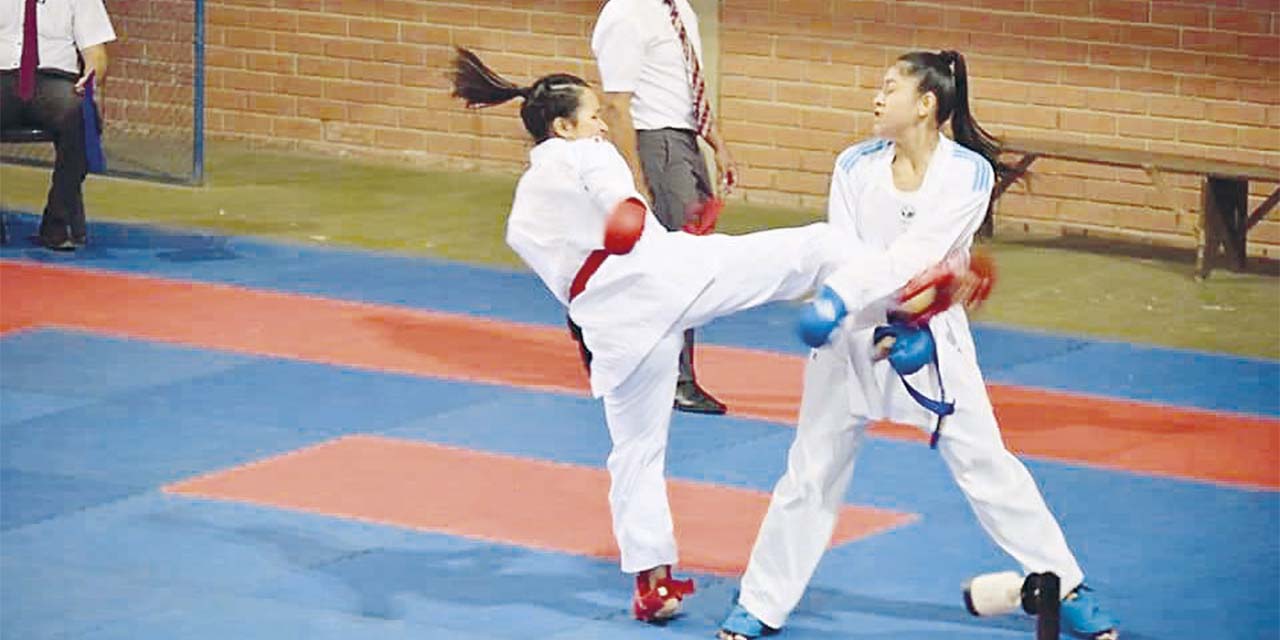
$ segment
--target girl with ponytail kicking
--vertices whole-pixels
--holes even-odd
[[[832,179],[827,221],[860,244],[850,261],[828,279],[815,304],[827,311],[807,313],[803,335],[814,349],[806,365],[801,412],[786,471],[777,484],[742,580],[739,598],[718,632],[721,640],[746,640],[780,629],[800,599],[830,539],[867,425],[882,418],[925,428],[985,531],[1029,574],[1055,573],[1061,580],[1061,619],[1069,631],[1096,640],[1119,638],[1115,622],[1101,610],[1093,593],[1083,586],[1084,575],[1026,467],[1004,447],[983,380],[964,307],[956,305],[928,320],[926,331],[936,338],[933,365],[900,379],[883,356],[885,333],[841,323],[844,309],[856,309],[903,286],[917,272],[954,254],[967,254],[987,210],[994,179],[1010,169],[998,161],[999,144],[975,122],[969,110],[965,59],[955,51],[907,53],[888,69],[874,103],[874,139],[854,145],[838,156]],[[905,391],[907,381],[927,398],[943,398],[951,409],[933,410]],[[990,594],[965,593],[971,612],[985,614]],[[939,133],[949,120],[954,141]]]
[[[469,51],[459,50],[453,79],[454,93],[470,106],[490,106],[521,98],[521,118],[534,141],[529,168],[518,183],[507,228],[507,242],[568,310],[571,330],[588,365],[592,394],[603,399],[612,448],[606,462],[611,482],[609,497],[614,535],[621,554],[621,570],[637,576],[632,611],[637,620],[658,621],[677,615],[682,599],[694,590],[692,580],[675,580],[670,569],[677,561],[676,543],[665,483],[665,456],[684,331],[724,315],[776,300],[799,298],[837,267],[843,249],[823,223],[738,236],[699,236],[664,230],[637,189],[631,171],[617,149],[602,137],[608,129],[600,117],[600,100],[581,78],[565,74],[548,75],[523,88],[500,78]]]

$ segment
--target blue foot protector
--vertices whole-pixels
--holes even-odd
[[[1078,637],[1094,640],[1117,640],[1119,636],[1117,628],[1118,624],[1115,619],[1102,608],[1098,601],[1094,591],[1085,585],[1081,585],[1064,599],[1061,606],[1061,619],[1067,630]]]
[[[764,624],[739,604],[735,604],[733,608],[720,626],[718,637],[722,640],[754,639],[762,636],[776,634],[778,630]]]

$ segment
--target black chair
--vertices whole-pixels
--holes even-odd
[[[26,126],[7,129],[0,129],[0,143],[52,143],[55,139],[54,133],[49,130]],[[3,215],[0,213],[0,244],[8,244],[7,228]]]
[[[53,132],[49,130],[26,126],[9,129],[0,129],[0,142],[7,143],[27,143],[54,142],[55,136]]]

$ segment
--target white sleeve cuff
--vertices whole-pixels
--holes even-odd
[[[102,0],[77,0],[74,4],[73,35],[77,49],[82,50],[116,40],[117,38]]]

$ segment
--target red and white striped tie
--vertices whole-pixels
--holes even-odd
[[[36,83],[36,71],[39,65],[37,15],[36,0],[26,0],[24,7],[23,30],[23,45],[21,49],[19,73],[18,94],[21,101],[30,101],[34,95]]]
[[[696,52],[677,8],[675,0],[663,0],[669,11],[671,20],[674,28],[681,42],[694,100],[694,110],[698,134],[704,137],[708,135],[711,125],[712,115],[706,94],[706,87]]]

